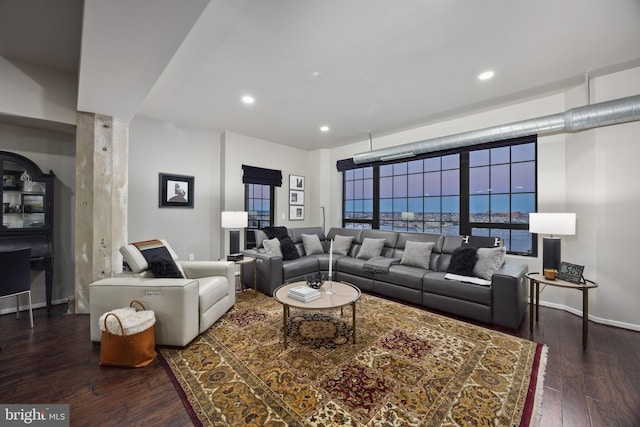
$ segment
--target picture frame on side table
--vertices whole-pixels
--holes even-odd
[[[289,186],[290,190],[297,190],[304,191],[305,183],[305,178],[304,176],[294,175],[289,175]]]
[[[194,177],[192,176],[179,175],[160,173],[159,176],[159,207],[176,207],[193,208],[194,204]]]
[[[302,206],[290,205],[289,220],[304,220],[304,206]]]
[[[292,205],[304,205],[304,192],[302,191],[294,190],[290,190],[289,195],[289,204]]]

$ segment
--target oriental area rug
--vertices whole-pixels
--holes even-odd
[[[351,307],[319,312],[291,309],[288,326],[289,346],[283,348],[283,306],[264,294],[240,293],[235,306],[209,329],[184,348],[160,348],[159,358],[177,389],[195,425],[236,426],[536,426],[539,416],[547,349],[543,345],[366,294],[357,302],[356,345],[352,340]]]

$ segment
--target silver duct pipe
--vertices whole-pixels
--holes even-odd
[[[392,160],[410,157],[420,154],[494,142],[536,134],[541,135],[559,132],[577,132],[594,128],[640,120],[640,95],[633,96],[571,109],[566,112],[489,128],[461,133],[357,154],[352,157],[355,164]]]

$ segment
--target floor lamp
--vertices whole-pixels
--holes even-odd
[[[558,270],[561,262],[561,239],[553,236],[556,235],[574,235],[576,224],[576,213],[530,213],[529,218],[529,231],[532,233],[551,235],[543,238],[543,263],[542,261],[543,270],[548,269]]]
[[[240,241],[239,230],[248,227],[248,212],[242,211],[223,211],[221,214],[221,225],[223,228],[230,229],[230,252],[227,256],[227,261],[237,261],[242,259],[243,255],[240,250]]]

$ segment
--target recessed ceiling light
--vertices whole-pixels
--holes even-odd
[[[494,75],[495,73],[492,71],[486,71],[478,75],[478,79],[481,80],[486,80],[491,79]]]
[[[329,126],[324,125],[320,127],[320,131],[324,132],[328,132],[330,130]]]
[[[246,104],[252,104],[256,101],[255,100],[252,96],[248,95],[246,95],[242,97],[242,101]]]
[[[313,77],[317,77],[321,74],[320,73],[316,71],[317,72],[313,72],[312,75]]]

